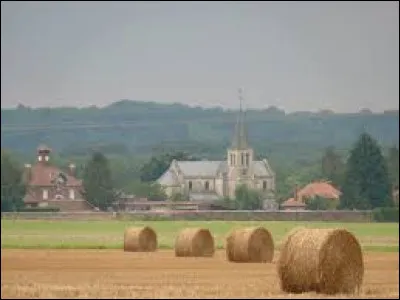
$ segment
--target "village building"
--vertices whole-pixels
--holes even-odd
[[[227,150],[226,160],[222,161],[183,161],[173,160],[168,168],[157,181],[162,186],[165,188],[167,196],[171,197],[176,193],[180,193],[190,201],[214,201],[223,197],[227,197],[234,198],[236,187],[243,184],[252,189],[256,189],[262,193],[264,200],[263,209],[277,209],[277,205],[275,201],[275,174],[270,165],[267,159],[259,160],[254,160],[254,152],[249,144],[245,122],[245,114],[242,108],[242,97],[240,92],[240,107],[232,143]]]
[[[92,206],[82,197],[82,181],[75,177],[75,165],[70,164],[67,173],[57,167],[51,164],[51,149],[43,145],[38,147],[37,152],[37,158],[36,163],[32,165],[26,163],[24,173],[24,180],[27,186],[27,190],[24,201],[26,207],[56,207],[63,211],[77,211],[92,210]]]
[[[301,189],[295,188],[294,197],[290,198],[281,204],[281,209],[286,210],[304,210],[306,207],[306,199],[314,198],[315,197],[319,197],[333,201],[339,201],[340,196],[341,192],[333,186],[327,181],[316,181],[306,185],[306,186]]]

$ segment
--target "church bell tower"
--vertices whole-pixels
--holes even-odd
[[[237,185],[242,184],[249,184],[252,178],[253,154],[253,149],[248,144],[247,132],[245,124],[245,114],[243,110],[243,89],[239,88],[239,112],[236,123],[235,130],[231,146],[227,151],[227,155],[229,196],[233,197]]]

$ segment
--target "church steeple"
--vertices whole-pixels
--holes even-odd
[[[228,168],[227,177],[228,182],[227,193],[230,197],[235,197],[235,192],[237,184],[250,184],[252,187],[251,180],[254,168],[253,165],[253,149],[248,145],[247,132],[245,124],[245,114],[243,108],[243,90],[239,88],[239,98],[240,106],[231,147],[227,149],[227,164]]]
[[[240,107],[235,128],[235,132],[233,137],[231,149],[239,150],[243,150],[248,149],[247,131],[246,129],[244,117],[244,112],[242,107],[243,97],[243,89],[239,87],[238,93],[239,91],[239,101]]]

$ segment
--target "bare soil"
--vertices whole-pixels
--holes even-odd
[[[276,268],[277,252],[273,264],[257,264],[231,263],[226,260],[224,250],[218,250],[213,258],[176,258],[171,250],[159,251],[152,253],[126,253],[121,250],[25,250],[1,249],[1,298],[151,298],[293,298],[322,298],[326,296],[307,293],[296,295],[283,293],[280,289]],[[399,253],[366,253],[364,257],[365,265],[364,283],[360,295],[354,295],[353,298],[399,298]],[[336,298],[348,298],[348,295],[337,295]]]

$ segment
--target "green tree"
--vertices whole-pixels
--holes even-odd
[[[278,165],[275,169],[276,175],[276,183],[275,181],[276,189],[276,197],[278,204],[280,204],[287,200],[289,198],[293,191],[292,180],[290,179],[290,175],[292,171],[285,168],[280,167],[279,169]]]
[[[163,153],[157,156],[152,156],[150,160],[141,167],[140,174],[140,179],[145,182],[150,182],[158,179],[168,168],[171,163],[173,159],[180,160],[190,160],[192,161],[197,159],[182,151],[171,153]]]
[[[14,162],[9,154],[5,152],[1,151],[1,211],[18,211],[24,206],[23,199],[26,191],[26,187],[23,181],[23,173],[20,167]]]
[[[111,153],[125,155],[126,151],[131,151],[137,155],[148,156],[156,144],[173,149],[179,144],[180,149],[195,155],[212,159],[222,159],[226,153],[226,145],[229,143],[236,116],[236,112],[219,109],[205,109],[175,104],[162,104],[131,101],[121,101],[99,109],[94,106],[80,109],[73,108],[30,109],[26,107],[2,110],[2,145],[12,145],[15,151],[20,151],[31,157],[37,145],[36,135],[27,135],[22,138],[18,138],[30,125],[49,124],[34,129],[37,135],[45,135],[47,143],[55,145],[60,149],[67,149],[73,144],[72,153],[90,156],[92,147],[96,147],[100,152],[108,151],[107,156],[111,161]],[[356,114],[332,114],[304,112],[297,112],[286,114],[282,111],[275,113],[274,107],[264,110],[249,110],[246,114],[246,122],[251,129],[251,135],[255,137],[251,143],[256,153],[262,153],[268,149],[268,156],[279,165],[281,161],[291,164],[301,160],[313,160],[322,148],[331,142],[334,134],[335,146],[339,148],[348,147],[349,137],[363,124],[367,123],[383,145],[394,141],[398,143],[399,129],[399,110],[372,115]],[[72,128],[60,131],[58,127],[69,124],[77,124]],[[130,138],[132,130],[136,132],[135,138]],[[94,141],[102,141],[102,145],[94,144]]]
[[[389,149],[387,157],[387,163],[391,182],[394,187],[397,188],[399,187],[399,149],[395,146],[394,146]]]
[[[163,188],[160,184],[156,183],[142,182],[138,180],[134,180],[124,187],[123,189],[125,193],[129,193],[133,194],[138,197],[141,197],[146,198],[152,201],[161,201],[166,199],[167,197]]]
[[[85,169],[83,179],[83,193],[87,201],[96,207],[102,210],[107,210],[107,208],[111,206],[116,199],[117,201],[118,194],[115,190],[113,186],[110,168],[109,167],[107,158],[103,154],[99,152],[95,152],[92,156]]]
[[[318,196],[314,196],[316,197],[310,197],[305,199],[306,209],[311,210],[329,210],[336,209],[337,205],[338,204],[336,200],[332,199],[328,199]]]
[[[392,206],[393,202],[391,199],[391,184],[389,178],[386,162],[382,154],[378,144],[368,133],[362,133],[351,152],[347,162],[345,177],[342,189],[342,196],[340,200],[340,208],[353,209],[367,209],[379,207]]]
[[[179,192],[175,192],[177,193],[173,193],[171,197],[171,201],[174,202],[181,202],[185,200],[185,198],[183,194]]]
[[[335,148],[332,146],[326,149],[321,162],[321,174],[324,179],[328,180],[335,186],[339,188],[341,187],[345,168],[343,167],[345,166],[340,156],[336,153]]]
[[[147,198],[152,201],[162,201],[166,199],[167,197],[167,196],[164,189],[160,184],[156,183],[152,183],[150,184],[149,193],[147,194]]]
[[[296,187],[301,187],[313,181],[321,178],[321,172],[320,161],[317,160],[301,164],[292,165],[290,168],[286,167],[287,168],[278,167],[275,169],[276,175],[276,197],[278,204],[281,204],[289,198],[293,196],[294,191]]]
[[[248,210],[257,210],[262,208],[262,199],[261,195],[258,191],[251,189],[250,189],[245,185],[244,184],[237,186],[237,187],[235,191],[235,199],[236,207],[237,209]]]
[[[227,196],[219,198],[217,201],[214,202],[214,203],[216,207],[218,207],[217,209],[233,210],[237,209],[235,200],[230,198]]]

